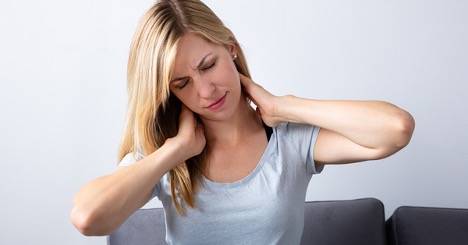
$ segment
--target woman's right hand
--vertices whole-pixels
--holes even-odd
[[[88,183],[76,194],[71,215],[72,222],[81,233],[90,236],[101,235],[107,235],[116,229],[136,210],[140,208],[147,203],[153,192],[153,189],[157,182],[163,175],[182,162],[201,153],[205,146],[206,141],[202,124],[197,121],[193,112],[186,107],[182,106],[179,122],[179,127],[178,134],[174,137],[169,139],[158,149],[138,162],[127,167],[120,167],[113,173],[96,179]]]
[[[202,152],[204,148],[206,143],[206,139],[204,135],[204,129],[202,124],[196,118],[193,112],[188,108],[184,105],[182,105],[181,113],[179,119],[179,127],[178,134],[173,138],[168,140],[174,141],[178,143],[185,161],[186,160],[194,156],[198,155]]]

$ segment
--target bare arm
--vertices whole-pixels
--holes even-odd
[[[319,134],[314,150],[315,159],[317,164],[336,164],[378,159],[390,156],[408,144],[414,128],[414,121],[411,115],[405,111],[389,103],[381,101],[324,101],[304,99],[291,96],[284,96],[279,99],[278,114],[286,121],[295,121],[315,125],[322,128]]]
[[[145,204],[151,196],[154,187],[160,178],[166,173],[183,161],[193,156],[197,155],[203,150],[205,143],[205,139],[203,133],[203,128],[196,121],[192,112],[184,107],[181,114],[179,132],[177,136],[167,140],[163,146],[142,160],[128,167],[120,167],[113,173],[96,179],[85,185],[75,196],[71,216],[72,222],[79,231],[85,235],[107,235],[117,228],[134,212]]]
[[[257,106],[257,110],[268,125],[275,126],[282,122],[296,122],[314,125],[321,128],[314,150],[314,157],[317,164],[339,164],[384,158],[393,154],[408,144],[411,138],[414,128],[414,121],[412,116],[407,112],[389,103],[381,101],[329,101],[305,99],[292,96],[274,96],[248,78],[241,76],[242,84],[252,100]]]

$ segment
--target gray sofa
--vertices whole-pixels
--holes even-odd
[[[364,198],[366,199],[330,201],[314,201],[305,203],[305,221],[301,244],[328,245],[448,245],[468,245],[468,209],[413,207],[399,207],[389,219],[385,220],[384,207],[380,200],[373,198]],[[107,238],[108,245],[136,245],[165,244],[165,233],[164,212],[160,207],[151,209],[140,209],[127,219],[124,224]]]

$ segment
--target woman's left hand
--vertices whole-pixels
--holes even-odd
[[[261,86],[257,84],[251,79],[239,73],[241,83],[248,98],[257,106],[256,111],[262,118],[265,124],[271,127],[275,127],[284,121],[278,114],[278,105],[280,97],[274,95],[270,93]]]

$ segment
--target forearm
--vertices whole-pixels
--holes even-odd
[[[120,226],[127,218],[131,214],[145,204],[148,200],[154,187],[159,179],[174,166],[184,160],[173,144],[166,144],[155,152],[139,162],[127,167],[121,167],[111,174],[94,180],[87,184],[76,194],[72,211],[71,216],[73,224],[85,235],[104,235],[108,234]]]
[[[344,163],[380,159],[391,155],[408,144],[411,138],[414,128],[414,121],[412,116],[407,112],[389,103],[378,101],[331,101],[304,99],[289,95],[277,97],[273,95],[247,77],[240,75],[241,81],[247,94],[257,107],[257,111],[268,126],[274,127],[283,122],[296,122],[314,125],[322,128],[318,135],[314,148],[314,160],[320,164]]]
[[[355,143],[370,149],[391,148],[399,148],[403,147],[408,143],[412,133],[414,125],[413,119],[409,113],[389,103],[380,101],[333,101],[313,100],[300,98],[293,96],[284,96],[279,98],[277,113],[283,121],[290,121],[311,124],[337,133],[347,138]]]

